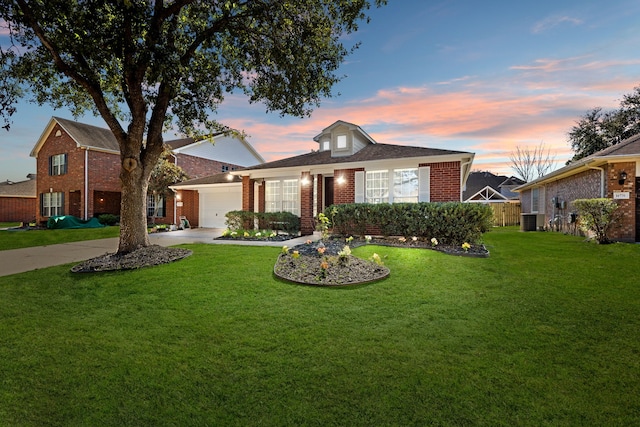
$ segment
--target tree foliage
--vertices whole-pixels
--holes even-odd
[[[511,167],[518,176],[526,182],[536,179],[546,174],[553,167],[555,160],[555,155],[552,155],[550,149],[544,146],[544,142],[533,148],[517,146],[515,152],[510,153]]]
[[[148,193],[152,195],[154,199],[154,211],[152,217],[152,222],[155,223],[155,219],[161,206],[163,198],[170,196],[173,193],[169,186],[187,180],[188,176],[181,167],[170,161],[172,153],[166,146],[165,150],[152,171],[149,182]]]
[[[36,103],[69,108],[76,116],[88,111],[99,114],[113,132],[120,146],[122,194],[120,253],[149,245],[144,205],[149,177],[163,149],[162,133],[166,126],[173,126],[186,134],[209,133],[228,129],[211,118],[228,93],[243,92],[251,102],[263,102],[268,110],[303,117],[319,105],[321,99],[332,95],[331,87],[343,77],[336,74],[338,67],[357,45],[347,46],[345,34],[355,32],[370,7],[383,5],[387,0],[252,0],[236,1],[216,0],[202,1],[188,0],[164,1],[132,0],[105,2],[78,0],[50,0],[46,1],[0,0],[0,22],[9,34],[9,44],[0,47],[0,114],[8,127],[16,99],[30,93]]]
[[[618,109],[605,111],[600,107],[596,107],[586,112],[576,123],[568,134],[568,139],[575,154],[570,161],[575,161],[585,157],[616,144],[623,140],[640,133],[640,86],[637,86],[632,93],[624,95]]]

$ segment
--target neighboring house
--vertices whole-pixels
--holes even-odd
[[[121,184],[119,179],[120,167],[120,156],[117,141],[110,130],[59,118],[53,116],[32,151],[31,156],[36,158],[38,171],[37,186],[38,207],[34,210],[37,221],[42,222],[55,215],[72,215],[85,219],[107,213],[119,215]],[[191,177],[196,178],[263,162],[262,158],[243,138],[214,135],[214,143],[184,139],[165,142],[173,149],[173,161]],[[182,211],[189,212],[195,211],[188,203],[199,203],[186,193],[185,200],[179,201],[171,197],[164,200],[157,223],[177,223]],[[146,201],[150,217],[154,209],[152,196]],[[197,225],[197,218],[188,218],[193,225]]]
[[[577,199],[594,198],[610,198],[617,201],[623,214],[619,227],[614,228],[611,238],[618,241],[633,242],[640,242],[640,161],[640,135],[636,135],[606,149],[575,162],[515,189],[520,194],[523,216],[523,226],[525,226],[525,217],[530,216],[530,226],[523,228],[528,231],[546,227],[562,230],[566,230],[574,227],[576,210],[572,202]]]
[[[471,172],[467,180],[465,188],[463,192],[463,201],[468,202],[509,202],[519,198],[519,194],[511,191],[526,182],[516,177],[508,177],[494,174],[490,172],[485,171],[483,172]]]
[[[301,231],[306,234],[314,231],[314,216],[330,205],[359,202],[378,203],[409,202],[434,202],[461,201],[461,193],[473,161],[474,153],[410,146],[379,144],[357,125],[338,120],[314,138],[320,148],[316,151],[231,172],[229,176],[241,177],[241,210],[262,212],[288,211],[301,217]],[[177,189],[186,188],[197,190],[201,194],[218,186],[239,186],[235,181],[230,184],[203,181],[199,183],[190,181],[172,187]],[[201,198],[200,211],[210,211]]]
[[[8,181],[0,182],[0,222],[30,222],[34,220],[37,205],[36,200],[36,174],[27,175],[28,180],[17,182]]]
[[[492,208],[494,212],[494,226],[519,225],[521,213],[519,197],[519,194],[511,191],[516,187],[526,182],[514,176],[509,177],[498,175],[486,172],[471,172],[467,181],[463,194],[463,201],[469,203],[480,203],[489,204]]]

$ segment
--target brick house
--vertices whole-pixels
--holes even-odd
[[[29,222],[34,220],[36,209],[36,174],[29,174],[26,181],[14,182],[10,181],[0,182],[0,222]]]
[[[31,152],[31,156],[36,158],[37,168],[37,181],[36,188],[37,206],[35,210],[37,222],[46,222],[51,215],[72,215],[86,220],[104,213],[119,215],[121,184],[119,179],[120,157],[117,141],[110,130],[59,118],[53,116]],[[205,176],[263,162],[262,157],[242,138],[215,135],[215,144],[187,139],[167,141],[173,152],[172,160],[192,178]],[[194,211],[189,203],[198,203],[196,194],[180,194],[165,199],[156,222],[160,223],[175,224],[182,213]],[[153,197],[146,203],[151,217]],[[197,227],[198,217],[188,218]]]
[[[242,209],[261,212],[278,211],[288,211],[300,216],[302,233],[307,234],[313,232],[315,215],[330,205],[350,203],[436,202],[461,201],[462,189],[469,174],[474,157],[473,153],[403,145],[379,144],[357,125],[342,121],[337,121],[313,138],[319,149],[309,153],[235,171],[230,174],[242,178]]]
[[[614,240],[625,242],[640,242],[640,151],[640,135],[636,135],[608,148],[581,159],[542,177],[514,189],[520,196],[523,215],[532,217],[530,229],[549,228],[566,231],[574,231],[576,210],[573,205],[573,200],[589,198],[610,198],[616,200],[622,211],[622,218],[619,226],[614,228],[610,237]]]

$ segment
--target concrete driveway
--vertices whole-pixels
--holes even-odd
[[[118,238],[110,238],[106,239],[93,240],[12,250],[0,251],[0,277],[53,266],[82,261],[109,253],[117,252],[118,245]],[[193,243],[220,244],[238,244],[258,246],[294,246],[307,240],[308,236],[296,238],[285,242],[260,242],[213,240],[221,236],[223,229],[196,228],[169,232],[155,233],[149,235],[151,243],[163,246],[170,246]]]

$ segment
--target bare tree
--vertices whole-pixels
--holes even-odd
[[[549,172],[555,162],[555,154],[552,154],[549,148],[544,145],[544,143],[540,143],[537,147],[533,148],[517,146],[515,152],[510,153],[510,159],[512,163],[511,167],[521,179],[527,182],[540,177]]]

